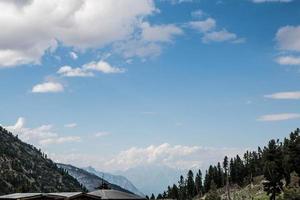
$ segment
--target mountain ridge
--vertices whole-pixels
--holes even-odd
[[[61,168],[67,171],[73,178],[77,179],[79,183],[86,187],[88,191],[93,191],[104,183],[109,185],[111,187],[110,188],[124,192],[130,193],[134,193],[130,191],[126,189],[125,189],[118,185],[110,183],[110,182],[104,179],[103,179],[95,174],[89,172],[83,169],[76,167],[72,165],[68,164],[57,163],[56,165],[60,168]]]
[[[121,175],[115,175],[110,173],[104,172],[99,171],[92,167],[93,166],[89,166],[82,169],[84,169],[85,170],[96,175],[101,178],[103,177],[104,179],[113,184],[115,184],[125,189],[130,191],[135,194],[142,196],[145,196],[142,192],[138,190],[134,184],[126,177]]]
[[[70,192],[81,191],[86,191],[86,189],[75,179],[63,170],[58,168],[52,160],[47,158],[47,155],[35,147],[20,140],[16,134],[16,136],[2,127],[0,125],[0,194],[3,194],[19,192],[59,192],[66,191]]]

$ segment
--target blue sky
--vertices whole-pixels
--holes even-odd
[[[182,169],[198,166],[221,159],[226,154],[233,155],[247,148],[255,148],[259,145],[264,145],[270,138],[282,138],[299,126],[300,110],[299,68],[300,64],[300,2],[296,0],[292,1],[267,0],[255,1],[248,0],[154,1],[83,1],[62,1],[56,0],[42,4],[36,1],[0,1],[0,8],[7,10],[0,14],[0,23],[5,29],[0,35],[0,106],[1,124],[19,135],[21,139],[40,147],[56,160],[81,166],[92,165],[101,170],[110,171],[126,169],[145,164],[160,163]]]

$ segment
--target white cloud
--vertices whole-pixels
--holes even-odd
[[[34,128],[29,128],[25,127],[25,119],[21,117],[20,117],[15,124],[11,126],[7,126],[6,129],[12,132],[13,134],[18,135],[19,138],[24,141],[32,144],[39,145],[43,146],[51,144],[61,144],[69,142],[76,142],[80,141],[80,137],[76,136],[67,136],[69,137],[60,136],[55,132],[53,130],[53,126],[48,124],[46,125],[42,125],[38,127]]]
[[[183,34],[183,32],[181,29],[174,25],[173,24],[161,25],[150,26],[150,24],[148,23],[143,23],[142,26],[142,39],[146,41],[159,42],[171,42],[174,36]]]
[[[276,62],[281,65],[300,65],[300,57],[292,56],[281,56],[277,58],[276,57]]]
[[[282,113],[278,114],[272,114],[260,116],[257,120],[260,121],[282,121],[294,119],[300,118],[300,114],[296,113]]]
[[[114,48],[115,52],[120,54],[126,58],[130,58],[136,56],[142,58],[150,57],[154,57],[160,55],[162,51],[162,48],[164,45],[173,41],[175,37],[183,34],[183,30],[175,25],[174,24],[152,25],[148,24],[150,23],[144,22],[146,23],[141,23],[138,29],[139,34],[136,34],[136,36],[131,38],[126,41],[122,41],[118,43],[115,43]]]
[[[64,127],[69,128],[73,128],[77,127],[77,124],[75,123],[68,123],[70,124],[65,124]]]
[[[162,51],[162,47],[161,45],[154,42],[148,42],[138,39],[131,39],[133,40],[128,40],[128,41],[115,44],[114,48],[116,52],[120,54],[124,57],[127,58],[131,58],[136,56],[145,59],[143,58],[150,57],[155,57],[160,55]]]
[[[145,17],[155,12],[156,9],[153,0],[114,0],[116,1],[106,0],[97,1],[91,0],[46,0],[42,1],[36,0],[26,1],[21,4],[16,1],[0,1],[0,22],[2,30],[0,33],[0,66],[6,67],[29,63],[39,63],[41,58],[48,49],[52,51],[55,50],[58,44],[57,40],[66,46],[73,47],[78,49],[99,48],[117,41],[127,40],[134,32],[136,28]]]
[[[78,55],[74,52],[70,52],[69,54],[72,59],[74,60],[78,59]]]
[[[86,70],[99,71],[106,74],[115,73],[124,73],[126,70],[123,68],[116,67],[111,65],[108,62],[101,60],[97,62],[95,61],[93,61],[84,65],[83,64],[83,69]]]
[[[61,144],[71,142],[80,142],[81,140],[82,139],[78,136],[68,136],[64,137],[50,138],[40,140],[39,143],[40,144],[44,146],[46,145],[55,144]]]
[[[56,72],[59,74],[66,77],[91,77],[95,75],[92,72],[84,70],[85,69],[79,68],[73,68],[70,66],[63,66]]]
[[[274,93],[269,95],[265,95],[266,98],[277,99],[283,99],[298,100],[300,99],[300,91],[291,91],[289,92],[284,92]]]
[[[62,84],[55,82],[43,82],[45,83],[38,84],[33,87],[32,90],[33,93],[53,93],[60,92],[64,91],[64,88]]]
[[[202,42],[204,43],[217,42],[221,42],[228,41],[232,43],[238,44],[239,43],[243,43],[247,40],[244,38],[240,38],[234,33],[230,32],[223,28],[222,30],[216,30],[217,28],[216,24],[216,20],[212,18],[208,18],[204,20],[192,21],[188,23],[188,27],[189,27],[197,31],[201,34],[202,34]]]
[[[208,167],[209,164],[214,164],[217,162],[222,161],[225,155],[232,157],[243,152],[245,150],[233,148],[209,148],[198,146],[170,145],[167,142],[159,145],[151,145],[147,147],[132,147],[117,154],[109,158],[109,157],[99,160],[99,155],[88,154],[88,155],[75,153],[63,155],[64,154],[57,155],[53,154],[52,158],[58,162],[69,163],[82,167],[90,165],[102,170],[110,171],[121,170],[123,171],[127,169],[146,165],[150,166],[159,164],[162,165],[177,169],[190,169],[196,167]]]
[[[294,1],[292,0],[251,0],[255,3],[262,3],[271,2],[275,2],[286,3]]]
[[[59,74],[66,77],[90,77],[94,76],[94,72],[96,71],[101,72],[107,74],[119,73],[123,73],[126,72],[126,69],[118,67],[113,66],[107,62],[102,60],[98,61],[93,61],[83,65],[83,66],[77,68],[73,68],[70,66],[63,66],[56,72]]]
[[[220,31],[209,32],[211,33],[206,33],[202,39],[202,40],[204,43],[215,42],[232,41],[236,40],[237,38],[236,34],[229,32],[226,30],[224,29]]]
[[[278,44],[278,46],[281,50],[296,51],[300,51],[300,26],[284,26],[279,29],[276,34],[276,40]]]
[[[102,131],[100,132],[98,132],[93,136],[98,137],[102,137],[110,135],[110,132]]]
[[[209,31],[215,28],[216,26],[216,22],[215,20],[211,18],[207,18],[206,20],[198,21],[193,21],[189,22],[189,26],[194,29],[202,33]]]

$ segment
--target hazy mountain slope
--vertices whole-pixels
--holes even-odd
[[[65,170],[67,170],[70,175],[75,178],[84,186],[90,191],[93,191],[102,184],[102,182],[109,184],[109,186],[113,189],[130,193],[131,192],[117,185],[109,183],[108,181],[104,180],[96,175],[85,170],[80,168],[75,167],[75,166],[58,163],[57,166]]]
[[[159,193],[165,188],[169,185],[172,185],[177,182],[181,174],[185,175],[187,173],[186,172],[174,169],[166,166],[158,165],[153,165],[151,166],[142,166],[129,169],[125,171],[118,171],[117,173],[122,175],[126,177],[130,180],[131,180],[133,184],[137,186],[140,191],[147,195],[151,195],[152,193],[157,194]]]
[[[109,182],[113,184],[115,184],[127,190],[131,191],[131,192],[141,196],[144,196],[144,194],[137,189],[126,177],[119,175],[115,175],[108,173],[106,173],[98,171],[92,167],[90,166],[88,167],[82,169],[84,169],[89,172],[94,174],[102,178],[102,177]]]
[[[38,149],[31,145],[24,143],[11,133],[0,126],[0,194],[3,194],[17,192],[48,192],[71,191],[82,191],[83,189],[78,181],[64,171],[60,169]]]

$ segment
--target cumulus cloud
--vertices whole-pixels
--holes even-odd
[[[48,124],[46,125],[42,125],[38,127],[34,128],[31,128],[25,127],[25,119],[22,117],[20,117],[15,124],[11,126],[7,126],[6,129],[12,132],[13,134],[18,135],[19,138],[24,141],[32,144],[39,145],[43,146],[51,144],[61,144],[69,142],[76,142],[80,141],[80,137],[76,136],[71,136],[63,137],[65,136],[60,136],[53,130],[53,126]]]
[[[73,68],[70,66],[63,66],[56,72],[59,74],[66,77],[90,77],[94,76],[94,72],[97,71],[106,74],[123,73],[127,71],[123,68],[113,66],[107,62],[102,60],[99,61],[93,61],[83,65],[83,66],[75,68]]]
[[[296,51],[300,51],[300,26],[284,26],[279,29],[276,34],[276,39],[278,46],[281,50]]]
[[[56,72],[59,74],[66,77],[91,77],[95,75],[92,72],[84,70],[85,69],[79,68],[73,68],[70,66],[63,66]]]
[[[141,58],[150,57],[154,57],[160,55],[162,51],[163,46],[173,41],[175,37],[183,34],[183,30],[177,26],[173,24],[156,25],[152,25],[144,21],[139,27],[139,33],[141,34],[136,34],[136,36],[129,39],[121,42],[115,43],[114,47],[114,51],[122,55],[123,57],[128,58],[134,57],[136,56]]]
[[[215,31],[208,33],[206,33],[202,39],[202,40],[204,43],[215,42],[232,41],[236,40],[237,39],[237,35],[233,33],[229,32],[225,29],[224,29],[220,31]]]
[[[257,120],[260,121],[282,121],[294,119],[300,118],[300,114],[296,113],[281,113],[277,114],[272,114],[260,116]]]
[[[85,70],[98,71],[106,74],[115,73],[124,73],[126,70],[123,68],[116,67],[109,64],[109,63],[102,60],[101,60],[97,62],[95,61],[93,61],[84,65],[83,64],[83,69]]]
[[[33,93],[55,93],[64,91],[64,88],[62,84],[57,82],[43,82],[45,83],[38,84],[33,87],[32,90]]]
[[[206,20],[198,21],[193,21],[189,22],[190,27],[202,33],[209,31],[215,28],[216,26],[216,22],[215,20],[211,18],[207,18]]]
[[[126,40],[133,34],[136,28],[146,16],[151,15],[156,9],[152,0],[130,0],[126,1],[120,0],[113,1],[109,0],[96,1],[92,0],[47,0],[43,1],[35,0],[30,1],[25,1],[21,4],[17,1],[0,1],[0,23],[2,26],[2,30],[0,34],[0,66],[6,67],[30,63],[39,63],[41,58],[47,50],[54,51],[60,41],[64,45],[80,49],[95,48],[99,48],[117,41]]]
[[[230,32],[223,28],[222,30],[215,30],[217,29],[216,20],[212,18],[208,18],[204,20],[192,21],[188,23],[188,27],[197,31],[201,34],[202,34],[202,42],[204,43],[217,42],[223,42],[228,41],[232,43],[241,43],[245,42],[245,38],[240,38],[234,33]]]
[[[288,92],[283,92],[275,93],[267,95],[265,95],[266,98],[277,99],[283,99],[298,100],[300,99],[300,91],[290,91]]]
[[[173,145],[166,143],[158,145],[151,145],[147,147],[132,147],[126,150],[122,151],[113,157],[100,160],[98,155],[91,155],[77,154],[73,153],[67,156],[65,155],[57,155],[53,154],[52,157],[59,162],[70,163],[80,166],[84,166],[91,165],[96,167],[99,169],[112,171],[117,170],[124,170],[140,166],[161,164],[172,168],[181,169],[189,169],[195,167],[207,167],[208,164],[211,164],[222,160],[225,155],[234,156],[243,152],[245,150],[233,148],[208,148],[199,146],[195,146]]]
[[[276,57],[276,62],[281,65],[300,65],[300,57],[292,56],[281,56],[277,58]]]
[[[174,36],[183,34],[183,31],[178,27],[172,24],[162,25],[158,25],[152,26],[151,27],[149,23],[143,23],[142,26],[142,39],[146,41],[159,42],[171,42]]]

